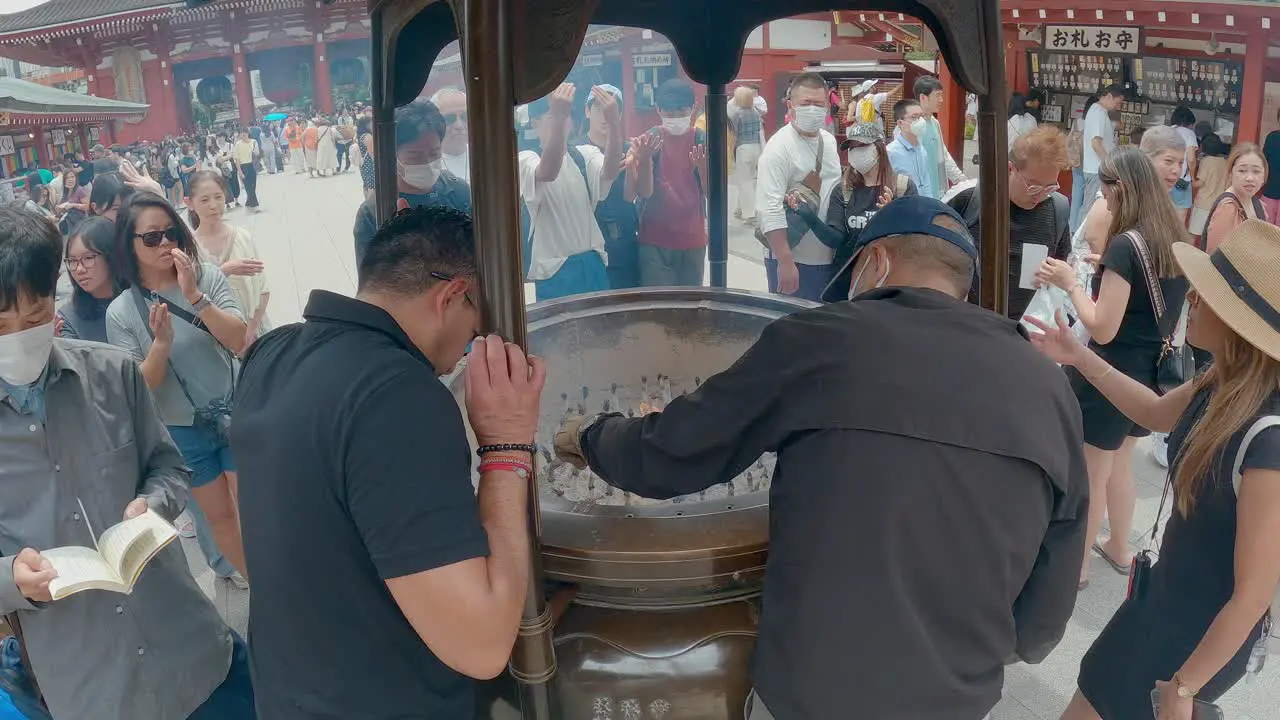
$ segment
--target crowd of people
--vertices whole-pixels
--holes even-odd
[[[940,140],[941,84],[924,77],[885,117],[868,86],[838,113],[822,76],[799,74],[786,94],[788,124],[766,135],[767,104],[747,85],[727,99],[741,221],[756,228],[771,290],[820,302],[770,325],[738,363],[646,417],[568,415],[554,441],[557,456],[643,498],[682,496],[731,479],[765,452],[778,453],[770,497],[770,551],[747,719],[848,717],[851,693],[863,717],[979,720],[998,703],[1006,664],[1043,661],[1055,648],[1087,583],[1090,551],[1136,582],[1085,658],[1064,720],[1147,718],[1184,720],[1239,682],[1268,628],[1280,570],[1280,229],[1266,222],[1267,156],[1244,142],[1225,155],[1204,136],[1193,159],[1184,115],[1146,131],[1136,147],[1120,147],[1101,121],[1119,91],[1105,90],[1083,119],[1081,193],[1058,194],[1057,175],[1073,163],[1070,135],[1031,123],[1038,100],[1023,101],[1008,157],[1012,266],[1031,243],[1050,248],[1035,277],[1070,300],[1053,319],[1021,318],[1034,290],[1013,294],[1009,318],[968,303],[977,278],[980,186],[964,179]],[[0,608],[18,634],[31,691],[52,717],[97,720],[473,716],[476,680],[500,674],[517,637],[530,565],[527,494],[546,367],[513,344],[485,333],[472,224],[465,93],[450,87],[398,110],[394,142],[399,213],[380,226],[368,198],[355,217],[356,297],[315,290],[300,322],[272,329],[269,287],[252,237],[225,217],[240,201],[254,209],[259,171],[329,176],[359,164],[366,191],[374,187],[368,116],[255,126],[156,149],[96,148],[61,175],[62,197],[50,206],[35,175],[30,200],[0,206],[0,477]],[[670,79],[653,96],[661,123],[632,139],[624,136],[618,88],[564,84],[524,109],[532,136],[517,158],[527,275],[540,300],[624,286],[702,285],[707,246],[705,122],[690,84]],[[209,566],[253,591],[248,639],[232,631],[197,587],[177,546],[159,551],[127,596],[93,590],[54,600],[52,548],[95,545],[94,530],[151,512],[172,523],[186,508]],[[1131,551],[1134,441],[1151,431],[1168,432],[1168,521],[1157,562]],[[1158,371],[1184,306],[1200,372],[1168,388]],[[479,457],[477,488],[464,418],[442,382],[465,357],[466,415]],[[1223,183],[1195,237],[1196,183]],[[75,281],[70,301],[56,303],[62,269]]]

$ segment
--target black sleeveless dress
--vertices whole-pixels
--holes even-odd
[[[1220,455],[1211,478],[1201,488],[1193,511],[1186,518],[1175,510],[1164,531],[1159,559],[1153,567],[1147,595],[1142,601],[1125,600],[1082,660],[1078,687],[1103,720],[1132,720],[1152,717],[1151,692],[1157,681],[1171,679],[1199,644],[1206,631],[1233,594],[1234,584],[1234,555],[1236,535],[1236,497],[1232,482],[1232,467],[1245,432],[1253,425],[1256,417],[1236,432]],[[1243,645],[1217,675],[1201,689],[1199,697],[1212,703],[1244,676],[1250,652],[1263,629],[1261,618]],[[1243,469],[1280,469],[1280,427],[1264,430],[1250,443]],[[1206,388],[1197,394],[1169,436],[1170,457],[1178,457],[1191,429],[1206,410],[1211,394]],[[1276,392],[1258,416],[1280,414],[1280,392]],[[1165,505],[1174,503],[1172,492]]]

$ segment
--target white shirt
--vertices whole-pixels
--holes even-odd
[[[1182,167],[1182,178],[1190,180],[1192,179],[1189,174],[1189,158],[1197,152],[1199,145],[1198,141],[1193,130],[1186,127],[1179,126],[1175,128],[1178,134],[1184,141],[1186,145]]]
[[[815,167],[818,149],[818,137],[808,138],[802,136],[789,125],[768,139],[759,161],[756,200],[760,232],[765,233],[788,227],[784,202],[787,191],[799,184]],[[819,194],[821,204],[817,216],[825,219],[831,191],[842,178],[838,147],[833,134],[821,129],[822,147],[821,190]],[[807,232],[791,252],[796,263],[808,265],[826,265],[833,261],[835,251],[820,242],[812,232]],[[771,257],[770,252],[766,249],[766,257]]]
[[[1109,154],[1115,150],[1117,140],[1115,127],[1106,109],[1099,103],[1095,103],[1090,109],[1085,118],[1083,133],[1083,156],[1082,171],[1087,174],[1097,174],[1100,166],[1100,159],[1092,144],[1092,138],[1097,137],[1101,138],[1104,150]]]
[[[603,236],[594,215],[595,204],[609,193],[613,183],[600,183],[600,176],[604,161],[604,154],[593,145],[582,145],[577,148],[584,158],[588,177],[584,178],[575,161],[566,153],[558,175],[552,182],[540,182],[534,177],[541,158],[534,150],[520,152],[518,159],[521,194],[527,206],[533,231],[532,257],[528,281],[546,280],[557,273],[569,257],[594,249],[607,264]]]
[[[447,153],[442,153],[442,159],[444,168],[465,182],[469,183],[469,175],[470,171],[469,160],[469,149],[465,149],[461,154],[455,155],[451,155]]]

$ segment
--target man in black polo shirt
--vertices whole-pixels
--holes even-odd
[[[822,299],[832,303],[777,320],[733,367],[643,419],[610,415],[571,420],[556,438],[557,453],[572,463],[585,462],[609,484],[646,497],[674,497],[735,478],[767,450],[778,453],[770,494],[770,547],[753,677],[758,696],[751,699],[748,719],[979,720],[1000,699],[1004,665],[1015,659],[1040,662],[1060,639],[1073,609],[1087,513],[1088,480],[1082,450],[1080,409],[1059,368],[1038,358],[1017,323],[965,302],[978,254],[958,215],[934,198],[902,197],[883,207],[859,234],[854,256],[836,276]]]
[[[469,718],[473,716],[474,678],[493,678],[505,668],[516,634],[527,583],[526,486],[544,371],[542,363],[494,336],[477,339],[466,368],[468,418],[480,446],[505,446],[482,456],[478,496],[473,492],[470,449],[458,406],[437,376],[451,371],[480,327],[472,226],[467,214],[440,206],[402,212],[375,234],[360,267],[357,299],[313,291],[305,311],[306,322],[280,328],[258,341],[246,358],[238,390],[232,437],[240,473],[241,522],[254,583],[249,628],[259,716],[268,720],[380,718]]]

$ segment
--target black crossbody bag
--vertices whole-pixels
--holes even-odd
[[[1194,376],[1194,360],[1186,345],[1174,346],[1173,340],[1180,314],[1171,314],[1167,312],[1159,279],[1152,257],[1142,235],[1134,230],[1126,232],[1140,258],[1161,342],[1160,353],[1155,364],[1157,392],[1162,395],[1176,389]]]
[[[201,407],[195,402],[185,382],[170,358],[168,364],[184,395],[194,410],[194,419],[193,426],[202,427],[211,432],[224,443],[229,443],[230,422],[233,405],[235,381],[235,365],[233,357],[227,357],[231,375],[231,391],[226,398]],[[219,349],[230,354],[201,320],[184,309],[177,306],[170,302],[165,302],[170,313],[193,327],[206,333],[212,338]],[[133,286],[129,291],[149,336],[154,342],[154,335],[149,322],[149,313],[150,309],[142,292],[137,286]]]

